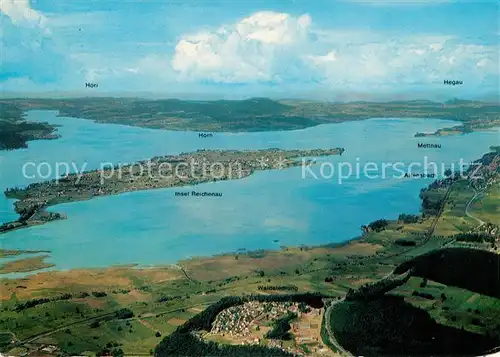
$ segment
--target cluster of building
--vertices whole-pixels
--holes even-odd
[[[273,302],[259,302],[253,301],[237,306],[231,307],[221,312],[216,318],[212,326],[211,333],[218,334],[222,333],[240,337],[249,336],[252,331],[252,324],[261,322],[262,321],[275,319],[285,314],[290,311],[294,312],[298,312],[298,304],[287,302],[283,303]]]
[[[302,312],[297,303],[287,302],[254,302],[256,301],[237,306],[230,307],[219,313],[214,322],[210,334],[216,334],[228,337],[236,343],[244,345],[261,344],[264,340],[267,347],[276,348],[292,354],[296,356],[302,356],[329,351],[321,342],[319,332],[321,325],[321,313],[322,309],[310,308],[306,312]],[[290,323],[291,330],[290,331],[293,335],[293,341],[288,341],[269,339],[263,340],[264,332],[259,328],[265,326],[266,332],[271,326],[270,322],[285,315],[290,312],[294,312],[299,317]],[[310,346],[305,351],[301,346],[306,345]]]

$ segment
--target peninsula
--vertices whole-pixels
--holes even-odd
[[[191,100],[167,99],[154,100],[137,98],[86,97],[67,99],[46,99],[36,98],[0,100],[1,117],[0,124],[0,133],[11,133],[10,125],[3,130],[3,125],[15,118],[16,125],[22,122],[21,113],[28,110],[57,110],[60,117],[74,117],[93,120],[99,123],[116,124],[155,129],[187,131],[197,131],[200,139],[211,138],[215,132],[254,132],[302,129],[319,125],[377,118],[428,118],[454,120],[462,124],[453,128],[441,129],[432,134],[416,133],[416,136],[461,134],[479,130],[489,130],[500,125],[500,107],[498,102],[487,102],[455,99],[441,103],[425,100],[411,100],[380,102],[325,102],[309,100],[274,100],[267,98],[253,98],[242,100],[195,101]],[[21,126],[15,126],[15,134],[0,135],[0,149],[26,147],[26,140],[56,137],[52,132],[54,128],[47,124],[23,122]]]
[[[11,103],[0,102],[0,150],[10,150],[27,147],[27,141],[43,139],[55,139],[59,137],[55,132],[56,128],[48,123],[41,123],[29,122],[24,119],[23,112],[19,107]]]
[[[430,137],[434,136],[436,137],[454,135],[458,135],[470,133],[476,131],[486,131],[491,130],[496,127],[500,126],[500,118],[495,119],[491,118],[492,119],[481,119],[473,120],[469,122],[465,122],[461,125],[455,126],[448,128],[442,128],[430,133],[422,133],[420,132],[415,134],[415,137]]]
[[[344,148],[333,148],[329,149],[293,150],[270,149],[241,151],[205,150],[199,150],[195,152],[158,157],[126,165],[104,166],[97,170],[69,174],[62,178],[44,182],[31,184],[24,188],[14,188],[5,190],[5,194],[8,198],[17,199],[15,203],[15,210],[20,216],[18,220],[0,225],[0,233],[64,218],[62,214],[45,211],[46,207],[64,203],[86,200],[99,196],[113,195],[133,191],[185,186],[190,186],[198,184],[223,180],[241,179],[250,175],[257,170],[283,169],[313,163],[312,159],[299,159],[323,156],[340,155],[344,152]]]

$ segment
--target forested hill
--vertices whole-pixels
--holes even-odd
[[[402,264],[395,269],[395,274],[400,274],[411,269],[413,276],[417,276],[438,282],[442,284],[458,287],[493,297],[500,298],[500,255],[487,251],[477,249],[463,248],[446,248],[444,249],[436,250],[419,256]]]
[[[0,102],[0,150],[9,150],[27,147],[27,141],[39,139],[52,139],[58,137],[54,133],[55,127],[52,126],[46,123],[36,123],[24,121],[22,109],[17,105],[10,103],[4,103]]]
[[[97,98],[53,99],[12,99],[0,101],[13,105],[23,110],[32,109],[52,109],[60,111],[60,115],[84,118],[106,123],[113,123],[151,128],[175,130],[210,131],[264,131],[300,129],[321,124],[384,117],[434,118],[455,120],[474,125],[474,127],[500,125],[500,104],[462,100],[457,100],[441,103],[422,100],[398,101],[380,103],[370,102],[361,102],[339,103],[296,100],[287,100],[277,101],[266,98],[254,98],[243,100],[231,100],[201,101],[170,99],[155,100],[132,98],[118,98],[102,97]]]

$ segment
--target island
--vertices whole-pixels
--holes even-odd
[[[69,174],[63,177],[49,181],[31,184],[24,188],[12,188],[5,191],[6,197],[17,200],[14,204],[16,212],[20,215],[19,219],[13,222],[4,223],[0,228],[0,233],[65,218],[65,215],[46,211],[45,208],[63,203],[87,200],[95,197],[112,195],[134,191],[197,185],[203,183],[244,178],[259,170],[284,169],[295,166],[314,164],[311,157],[342,155],[344,148],[300,150],[284,150],[272,149],[239,151],[233,150],[199,150],[195,152],[157,157],[127,165],[107,166],[88,172]],[[221,197],[219,194],[193,194],[189,196],[210,197]]]

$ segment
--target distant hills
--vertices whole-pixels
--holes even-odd
[[[302,129],[316,125],[374,118],[434,118],[461,121],[465,127],[459,127],[455,132],[467,132],[487,129],[500,124],[500,104],[456,99],[443,103],[421,100],[382,102],[360,102],[338,103],[297,100],[286,100],[278,101],[267,98],[253,98],[242,100],[221,100],[209,101],[197,100],[120,98],[104,97],[67,99],[10,99],[0,100],[2,132],[10,131],[9,138],[0,138],[0,148],[10,148],[23,147],[26,140],[47,137],[51,131],[49,127],[37,128],[43,134],[32,135],[32,128],[12,127],[12,123],[20,124],[22,111],[33,109],[41,109],[58,110],[60,116],[78,117],[104,123],[117,124],[158,129],[215,132],[248,132],[290,130]],[[10,123],[8,128],[6,122]],[[17,113],[12,117],[13,112]]]

